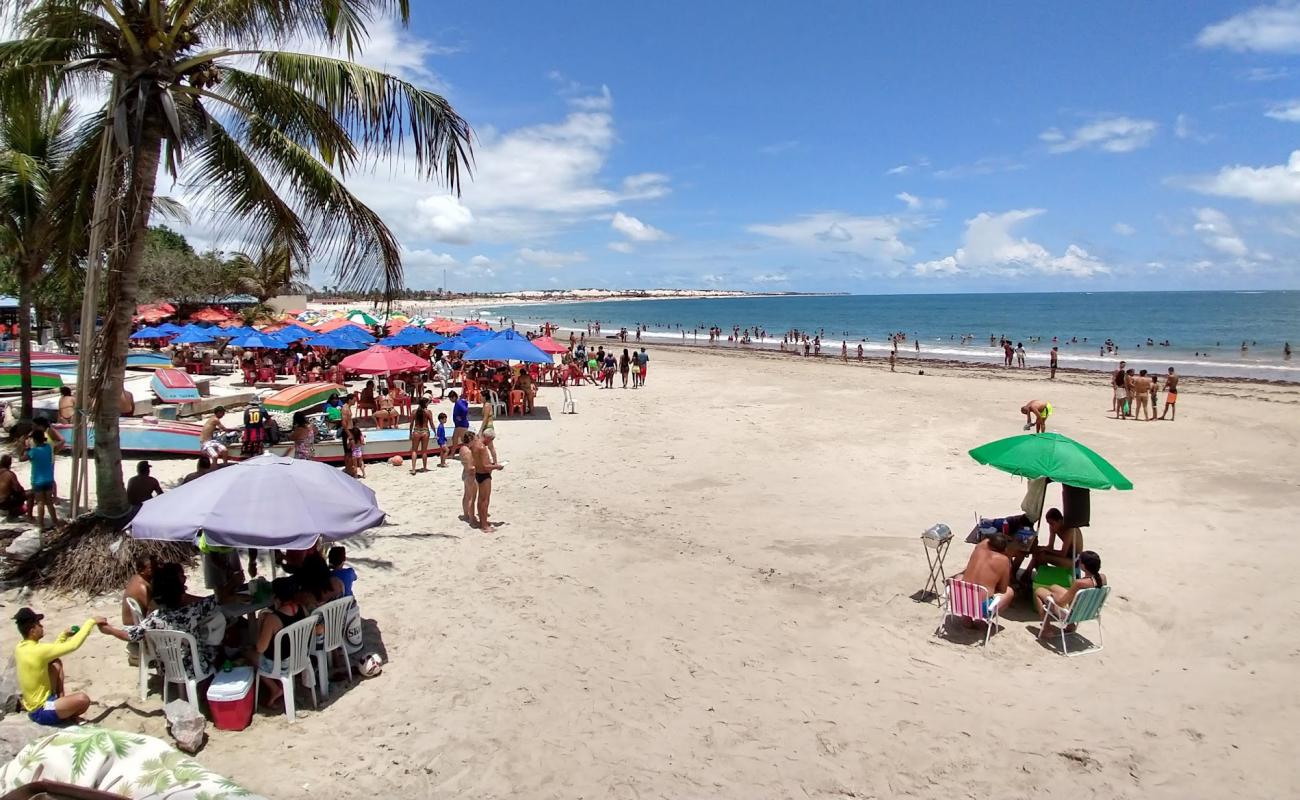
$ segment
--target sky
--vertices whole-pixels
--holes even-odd
[[[403,243],[408,286],[458,290],[497,291],[532,288],[709,288],[856,293],[1300,288],[1300,3],[1057,3],[711,2],[522,2],[436,3],[413,0],[410,27],[379,19],[361,59],[443,93],[475,129],[475,165],[458,198],[400,160],[349,179],[349,186],[384,217]],[[206,241],[201,221],[188,231],[201,242],[232,248],[230,241]]]

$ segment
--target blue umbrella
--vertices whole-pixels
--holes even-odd
[[[444,337],[421,327],[409,326],[401,331],[398,335],[409,339],[415,344],[437,344],[444,341]]]
[[[468,351],[474,349],[477,343],[466,342],[462,337],[453,337],[443,341],[437,345],[437,349],[445,351]]]
[[[515,361],[550,364],[554,362],[552,357],[539,349],[524,336],[513,330],[507,330],[481,343],[465,354],[464,359],[471,361]]]
[[[174,335],[182,332],[183,328],[167,321],[154,329],[169,335]]]
[[[491,338],[495,335],[493,332],[480,328],[471,326],[467,326],[460,332],[459,336],[464,340],[472,342],[480,342]]]
[[[254,329],[246,326],[240,326],[225,328],[221,328],[211,331],[212,335],[222,338],[234,338],[241,337],[249,333],[254,331]]]
[[[331,332],[358,342],[369,344],[375,342],[375,337],[368,332],[354,325],[343,325]]]
[[[274,332],[270,335],[287,344],[292,344],[312,336],[313,332],[302,329],[295,326],[290,326]]]
[[[204,344],[213,342],[214,338],[208,333],[201,330],[188,329],[183,331],[172,339],[172,344]]]
[[[160,331],[156,328],[152,327],[144,327],[131,334],[130,339],[165,339],[173,334]]]
[[[288,349],[286,344],[273,336],[256,331],[251,331],[231,340],[231,345],[247,349]]]
[[[306,340],[307,345],[315,347],[322,347],[339,350],[361,350],[366,349],[366,345],[348,337],[335,335],[335,331],[324,334],[318,334]]]

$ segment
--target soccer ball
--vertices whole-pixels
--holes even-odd
[[[402,466],[404,462],[402,456],[398,455],[394,455],[389,459],[389,463],[391,466],[398,467]]]
[[[368,678],[375,677],[382,673],[382,669],[383,661],[380,655],[376,653],[372,653],[365,656],[359,668],[362,675]]]

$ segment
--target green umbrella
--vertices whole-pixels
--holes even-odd
[[[357,309],[349,312],[347,316],[348,320],[368,326],[373,326],[378,324],[378,320],[361,310]]]
[[[1108,489],[1131,490],[1134,485],[1111,464],[1098,454],[1078,442],[1057,433],[1043,433],[1014,436],[988,443],[969,451],[970,456],[978,462],[1015,475],[1032,479],[1044,477],[1056,482],[1083,488],[1102,490]]]

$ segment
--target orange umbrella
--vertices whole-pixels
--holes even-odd
[[[190,319],[195,321],[202,322],[217,323],[225,321],[233,316],[229,312],[212,307],[207,307],[190,315]]]
[[[318,324],[315,328],[316,331],[322,333],[328,333],[348,325],[352,325],[360,329],[369,332],[364,326],[353,322],[345,318],[334,318]]]

